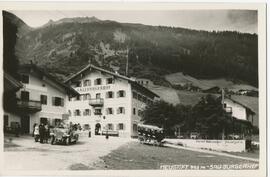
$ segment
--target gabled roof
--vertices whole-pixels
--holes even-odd
[[[251,113],[256,114],[258,113],[257,109],[255,109],[255,105],[251,106],[252,103],[248,103],[251,102],[250,98],[248,99],[244,99],[248,97],[240,96],[237,97],[233,96],[229,97],[227,96],[224,98],[226,98],[232,101],[233,102],[238,104],[242,106],[251,112]],[[258,103],[259,102],[255,103],[258,107]]]
[[[12,88],[16,91],[23,87],[23,84],[22,84],[10,75],[5,72],[4,73],[4,85],[5,85],[4,89],[6,90],[8,86]]]
[[[132,86],[155,97],[159,97],[158,95],[146,88],[136,82],[135,79],[132,79],[128,77],[112,72],[96,66],[91,64],[89,64],[81,70],[67,78],[64,82],[66,83],[68,82],[79,75],[85,72],[89,69],[91,68],[92,69],[100,71],[113,76],[116,77],[126,80],[130,83],[131,83]]]
[[[72,95],[75,96],[80,94],[76,91],[76,90],[69,86],[65,84],[58,80],[54,77],[49,74],[44,70],[40,68],[34,64],[25,64],[20,66],[20,70],[26,69],[29,70],[33,69],[33,70],[41,75],[42,75],[46,77],[64,89],[67,93]]]

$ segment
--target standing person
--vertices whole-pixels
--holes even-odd
[[[32,137],[34,137],[35,128],[37,124],[38,123],[34,123],[33,128]]]
[[[34,136],[35,142],[38,142],[39,136],[40,136],[39,132],[39,128],[38,124],[35,124],[34,131]]]
[[[41,142],[43,145],[44,137],[45,130],[43,122],[39,127],[40,140],[40,144]]]
[[[48,143],[49,135],[49,127],[47,123],[44,127],[44,137],[45,143]]]
[[[17,122],[16,121],[15,128],[15,136],[18,137],[19,137],[20,128],[20,124]]]

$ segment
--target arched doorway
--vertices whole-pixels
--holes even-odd
[[[100,135],[101,126],[100,123],[97,123],[95,126],[95,135]]]

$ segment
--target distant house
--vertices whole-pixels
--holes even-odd
[[[257,118],[255,121],[255,116],[256,114],[254,110],[246,105],[245,103],[241,102],[241,100],[238,100],[234,98],[226,97],[224,99],[224,108],[227,112],[231,112],[232,117],[233,117],[239,120],[246,121],[250,122],[253,126],[258,126],[258,122]]]
[[[203,90],[204,93],[210,93],[214,94],[221,93],[221,88],[217,86],[213,87],[212,87],[208,89]]]
[[[237,94],[240,95],[245,95],[249,96],[258,97],[258,93],[259,95],[258,91],[254,90],[244,90],[242,89],[238,91]]]
[[[147,86],[153,86],[154,85],[152,81],[150,79],[142,78],[136,78],[136,82],[141,85],[147,88],[149,87]]]
[[[10,89],[7,88],[12,88],[13,96],[13,107],[5,109],[4,116],[5,126],[9,128],[13,125],[19,123],[21,128],[21,132],[26,134],[32,132],[34,124],[47,123],[54,126],[68,115],[66,107],[68,98],[78,95],[76,91],[70,87],[58,81],[36,66],[32,64],[28,64],[20,67],[18,73],[21,77],[20,81],[16,81],[5,74],[5,92],[7,94]],[[8,105],[8,99],[4,99],[4,105]]]

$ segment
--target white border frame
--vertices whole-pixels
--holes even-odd
[[[260,136],[260,155],[259,170],[176,170],[172,171],[162,170],[131,170],[107,170],[71,171],[6,171],[3,168],[3,158],[1,158],[0,174],[3,175],[80,175],[103,176],[172,176],[246,176],[266,176],[266,127],[267,123],[266,116],[266,70],[267,65],[266,60],[266,3],[256,3],[253,1],[247,0],[239,3],[218,3],[214,2],[201,3],[203,2],[196,3],[192,0],[193,3],[187,3],[179,2],[167,3],[163,2],[161,3],[146,1],[148,2],[130,2],[126,1],[118,2],[107,1],[107,3],[87,2],[73,2],[60,0],[57,2],[13,2],[0,2],[0,9],[3,10],[79,10],[162,10],[195,9],[243,9],[258,10],[258,42],[259,54],[258,58],[259,84],[259,118]],[[0,20],[0,40],[3,41],[2,17]],[[2,42],[1,41],[0,48],[1,57],[3,55]],[[3,83],[3,73],[1,71],[0,82]],[[0,136],[3,144],[3,134],[1,130]],[[0,151],[3,154],[3,146],[2,144]],[[2,121],[0,121],[0,127],[4,126],[2,125]],[[260,0],[259,0],[256,2],[265,2]],[[243,3],[245,2],[253,2],[251,3]],[[0,158],[4,156],[0,154]],[[2,68],[2,61],[0,65]],[[2,93],[0,97],[2,100]]]

